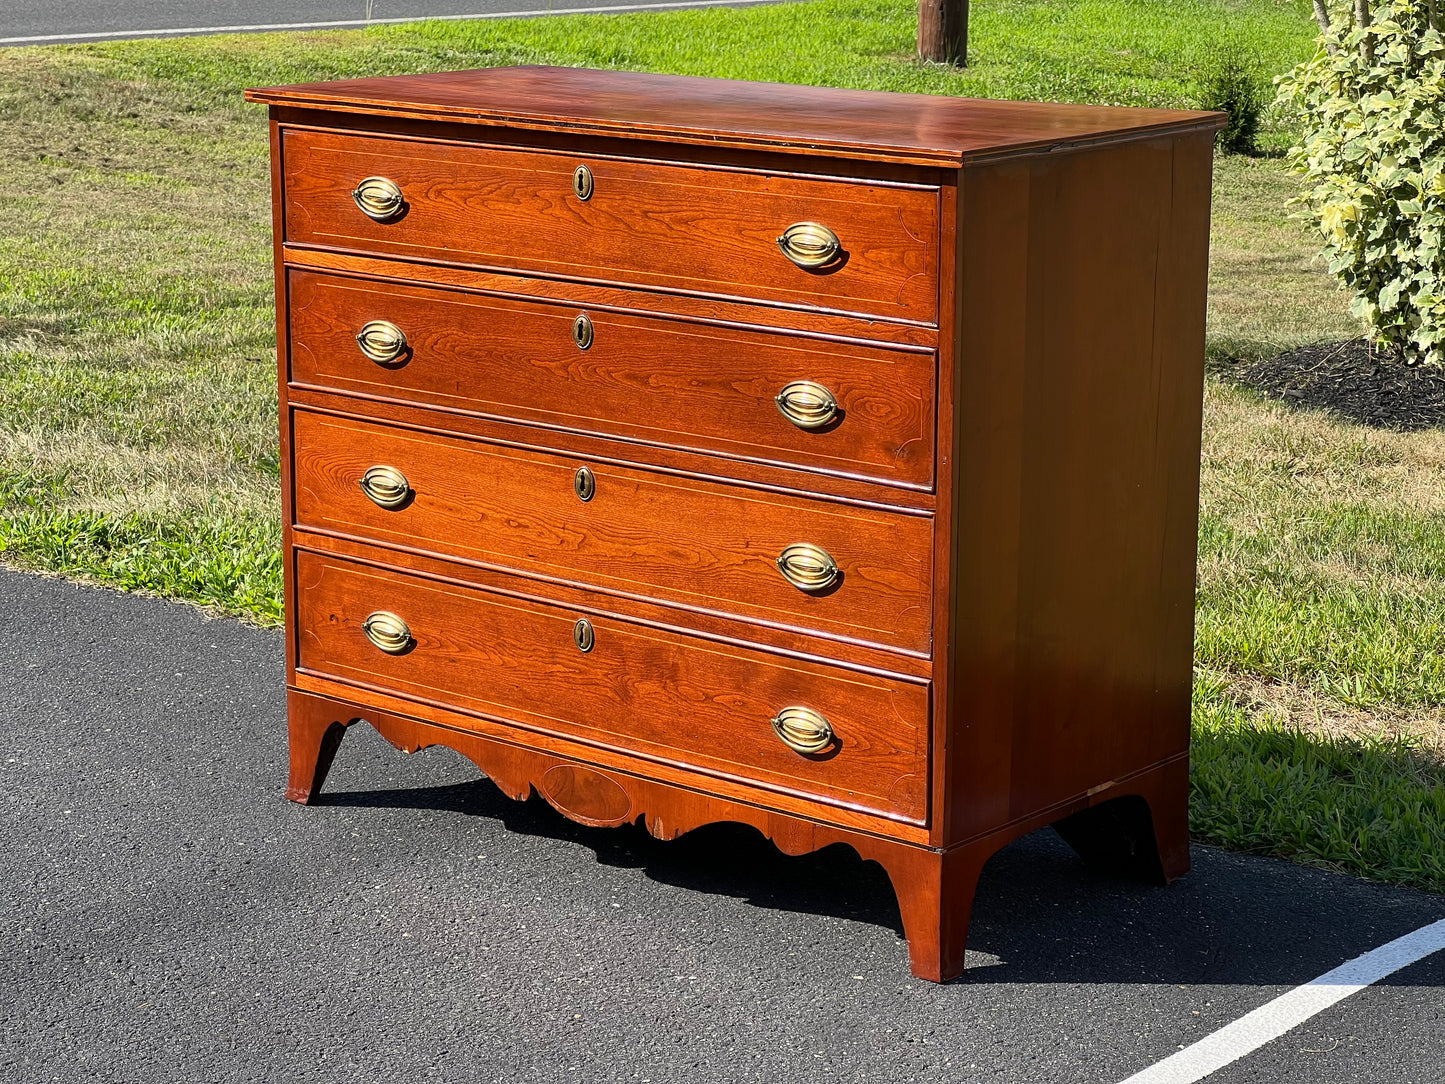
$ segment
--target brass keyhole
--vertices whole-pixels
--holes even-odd
[[[575,645],[582,653],[588,653],[593,649],[595,642],[595,632],[589,621],[585,618],[581,618],[575,623],[573,632]]]
[[[587,351],[594,342],[594,328],[589,316],[584,313],[577,316],[573,323],[572,330],[574,341],[579,349]]]
[[[594,188],[594,180],[592,172],[586,165],[579,165],[574,172],[573,177],[574,193],[580,201],[586,201],[591,198]]]
[[[579,499],[585,502],[590,501],[595,494],[596,484],[595,476],[588,467],[584,466],[576,471],[574,478],[574,490]]]

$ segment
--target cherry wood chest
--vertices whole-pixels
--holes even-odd
[[[994,102],[552,68],[511,68],[251,90],[271,111],[283,456],[291,799],[314,800],[347,726],[364,719],[404,751],[441,743],[461,751],[511,797],[536,795],[591,826],[639,822],[664,839],[716,820],[752,824],[791,854],[843,841],[886,868],[896,888],[915,974],[940,981],[960,973],[974,887],[985,860],[1007,841],[1051,823],[1088,859],[1163,881],[1186,871],[1189,704],[1209,193],[1215,114]]]

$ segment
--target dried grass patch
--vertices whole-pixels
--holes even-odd
[[[1325,741],[1342,739],[1363,743],[1399,743],[1428,753],[1445,765],[1445,705],[1407,710],[1387,705],[1378,705],[1367,710],[1340,701],[1309,687],[1247,675],[1222,675],[1225,684],[1221,694],[1258,724],[1297,731]]]

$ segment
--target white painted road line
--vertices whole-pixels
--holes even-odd
[[[647,3],[523,10],[457,15],[443,15],[309,22],[166,28],[131,31],[110,31],[0,38],[0,45],[56,43],[101,39],[119,40],[132,38],[227,33],[347,28],[429,21],[454,21],[533,17],[552,15],[593,13],[616,13],[691,8],[752,6],[779,0],[681,0],[681,2]]]
[[[1287,992],[1201,1040],[1125,1080],[1121,1084],[1193,1084],[1282,1035],[1322,1011],[1399,970],[1445,948],[1445,920],[1437,921],[1366,953],[1305,984]]]

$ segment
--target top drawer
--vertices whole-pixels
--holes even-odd
[[[742,297],[933,324],[937,317],[939,194],[934,188],[817,179],[543,152],[288,130],[283,139],[285,235],[287,242],[413,258],[427,258],[592,280]],[[804,223],[825,227],[837,237],[839,251],[818,267],[798,266],[779,242],[789,227]],[[804,263],[828,255],[827,232],[799,230],[793,253]],[[370,177],[374,200],[365,213],[353,193]],[[400,190],[400,205],[387,204],[387,183]]]

